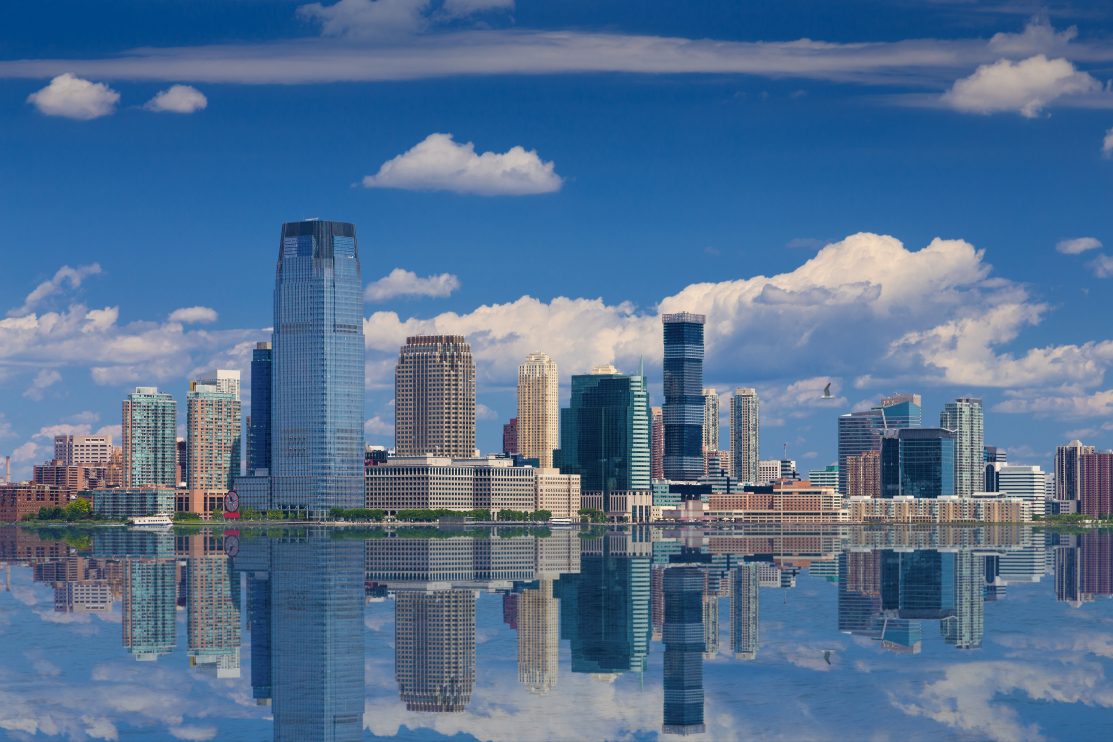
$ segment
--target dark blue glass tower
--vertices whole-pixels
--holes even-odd
[[[274,297],[271,478],[273,506],[281,509],[305,511],[310,517],[324,518],[332,507],[357,508],[364,503],[362,418],[364,401],[364,351],[360,265],[354,225],[341,222],[312,220],[285,224],[282,228]]]
[[[664,401],[663,407],[664,443],[664,473],[667,480],[696,480],[704,475],[702,440],[704,402],[702,394],[703,388],[704,332],[705,316],[683,312],[663,315],[664,358],[663,363]]]
[[[896,431],[888,431],[881,441],[881,496],[887,498],[906,496],[921,498],[936,498],[955,495],[955,432],[940,428],[906,428]]]
[[[271,453],[271,408],[272,386],[272,365],[273,353],[271,342],[257,344],[252,354],[251,369],[251,409],[249,437],[249,453],[247,470],[249,474],[258,469],[270,469]]]

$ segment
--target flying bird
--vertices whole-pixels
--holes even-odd
[[[824,659],[829,666],[832,665],[831,656],[834,650],[826,649],[823,653]]]
[[[823,390],[822,399],[832,399],[833,397],[831,390],[831,382],[828,382]]]

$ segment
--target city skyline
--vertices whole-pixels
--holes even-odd
[[[830,419],[905,389],[922,393],[930,418],[944,401],[971,394],[984,399],[986,417],[1004,421],[993,441],[1017,460],[1049,467],[1056,446],[1074,438],[1113,448],[1109,380],[1112,341],[1099,321],[1110,310],[1107,199],[1113,177],[1110,93],[1103,87],[1113,12],[1097,3],[1016,13],[938,3],[923,8],[855,7],[837,19],[821,9],[796,16],[725,3],[663,10],[635,23],[614,7],[549,9],[522,0],[474,15],[433,17],[442,3],[413,4],[412,25],[370,35],[332,15],[255,7],[214,10],[222,23],[203,22],[172,2],[134,11],[102,8],[94,38],[59,32],[49,47],[37,41],[62,7],[75,19],[92,12],[73,2],[15,9],[11,26],[26,29],[0,56],[0,124],[9,135],[5,213],[49,224],[35,249],[7,253],[0,288],[10,300],[0,310],[0,454],[12,453],[16,479],[47,458],[53,432],[117,432],[113,405],[137,384],[172,392],[184,411],[186,383],[208,368],[240,369],[246,409],[251,351],[269,336],[274,224],[311,215],[354,222],[376,259],[363,267],[367,402],[360,414],[369,443],[393,440],[391,365],[406,335],[462,334],[476,357],[478,447],[497,451],[501,426],[514,412],[513,374],[526,353],[542,349],[562,368],[561,405],[567,404],[570,376],[607,361],[631,374],[644,358],[652,405],[662,402],[659,314],[680,311],[707,314],[705,384],[725,396],[738,386],[754,386],[762,399],[764,459],[788,445],[802,469],[835,461]],[[517,158],[525,174],[516,189],[480,168],[461,181],[422,169],[423,158],[464,163]],[[386,48],[429,50],[433,74],[402,65],[384,79],[351,74],[351,59],[379,59]],[[518,38],[510,58],[530,57],[553,32],[566,32],[552,67],[528,65],[512,74],[491,62],[490,44]],[[218,74],[198,62],[223,42],[272,64],[275,78],[261,79],[234,59]],[[1013,75],[1015,98],[977,101],[979,74]],[[486,51],[470,77],[449,70],[464,41]],[[1034,89],[1025,74],[1047,63],[1066,71],[1045,89]],[[320,73],[307,74],[297,45],[328,49]],[[546,267],[497,280],[498,266],[535,257]],[[801,39],[830,42],[787,61],[785,43]],[[648,38],[673,51],[649,61],[633,49]],[[582,49],[590,35],[614,53],[606,65]],[[111,233],[88,229],[92,220],[129,226]],[[215,237],[197,239],[200,213]],[[74,90],[92,101],[74,108]],[[761,48],[780,62],[757,61]]]

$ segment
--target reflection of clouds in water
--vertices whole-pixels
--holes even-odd
[[[1113,635],[1097,633],[1091,630],[1084,633],[1069,635],[1028,635],[1008,634],[995,639],[996,643],[1017,651],[1010,653],[1010,656],[1024,656],[1032,650],[1049,651],[1057,653],[1073,653],[1094,655],[1113,660]]]
[[[1021,692],[1033,701],[1050,701],[1060,703],[1080,703],[1101,707],[1113,707],[1113,689],[1106,680],[1101,664],[1075,660],[1057,667],[1045,663],[1029,664],[1012,661],[973,662],[944,668],[942,679],[925,685],[910,683],[901,691],[890,691],[890,699],[894,706],[908,715],[928,718],[952,728],[1000,741],[1044,739],[1039,724],[1022,722],[1013,706],[995,701],[997,697]],[[898,698],[898,693],[907,696],[906,702]]]
[[[168,730],[170,735],[178,739],[194,742],[203,742],[215,738],[217,734],[217,728],[214,726],[204,726],[182,725],[184,726],[173,727]]]

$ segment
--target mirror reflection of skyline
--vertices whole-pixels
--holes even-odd
[[[824,528],[713,532],[691,529],[557,530],[547,534],[448,531],[420,534],[303,529],[229,535],[206,529],[189,534],[101,528],[76,546],[16,528],[0,529],[0,552],[8,586],[12,569],[27,565],[34,581],[53,587],[53,612],[103,614],[119,607],[122,649],[137,662],[163,664],[181,647],[191,671],[220,681],[248,678],[254,703],[271,709],[274,739],[360,740],[365,731],[365,617],[368,611],[393,611],[394,678],[398,704],[419,716],[467,713],[482,691],[476,675],[483,662],[477,617],[478,602],[497,598],[503,624],[516,634],[517,683],[533,697],[561,694],[563,672],[610,684],[627,673],[662,691],[658,731],[667,735],[701,734],[709,728],[705,663],[736,663],[740,670],[761,659],[764,644],[782,642],[777,629],[762,631],[761,604],[794,590],[802,570],[833,585],[837,610],[824,626],[833,646],[840,635],[858,638],[893,655],[919,655],[927,642],[938,641],[952,651],[977,651],[986,639],[986,614],[1009,600],[1009,587],[1048,580],[1057,601],[1077,610],[1113,592],[1113,532],[1050,533],[1019,527],[963,529]],[[661,651],[659,676],[650,677],[649,657]],[[246,644],[251,664],[241,668],[241,648]],[[834,650],[824,650],[818,661],[831,663]]]

